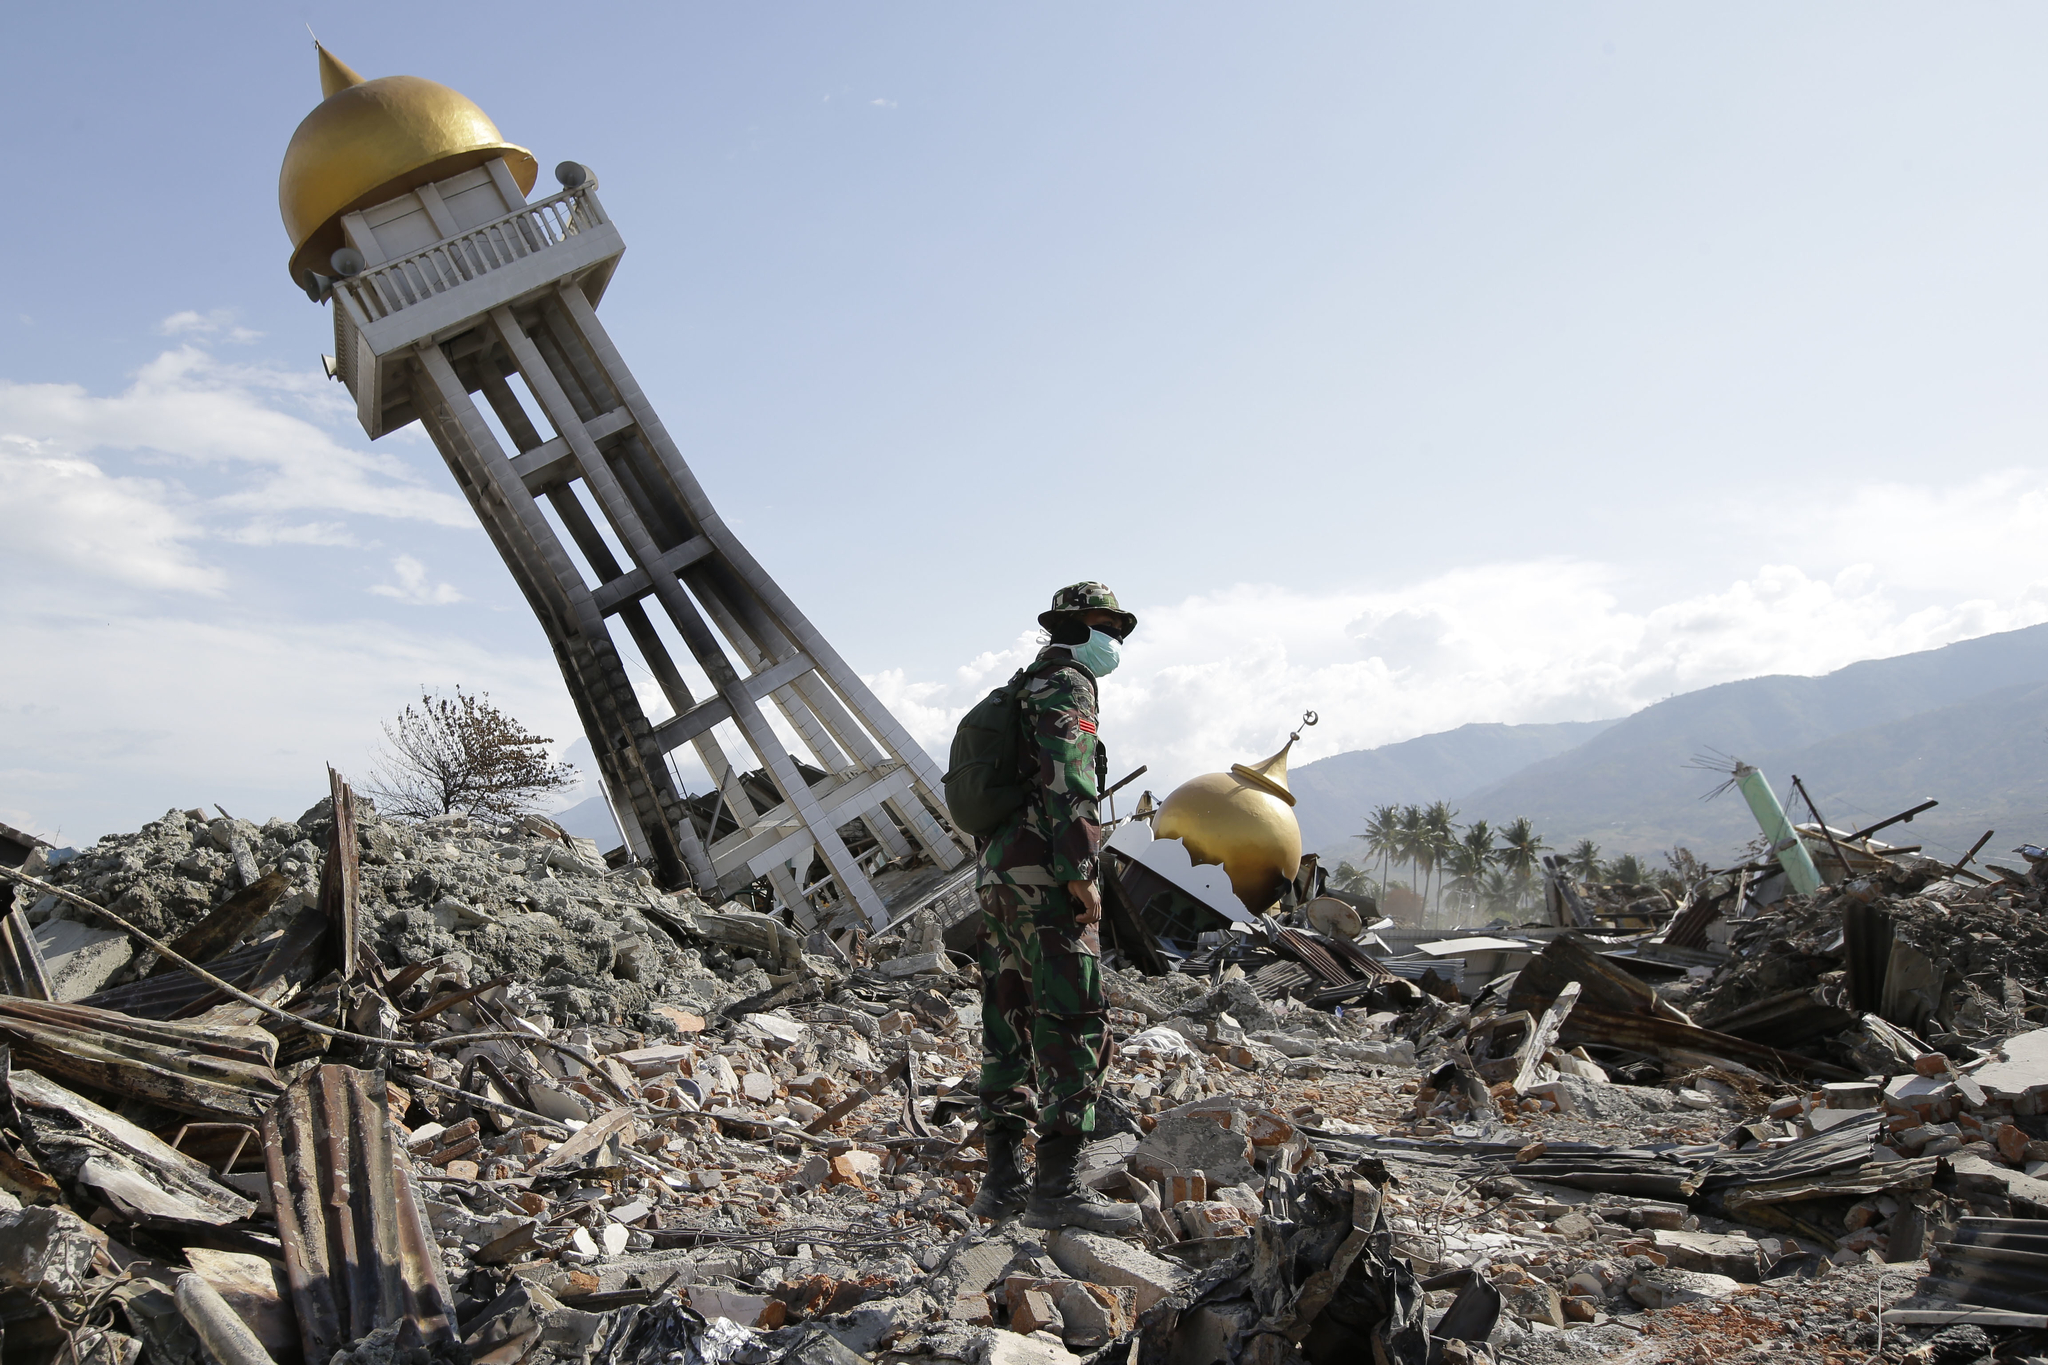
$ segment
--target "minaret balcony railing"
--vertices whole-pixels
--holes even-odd
[[[335,282],[334,296],[380,356],[428,336],[443,327],[618,254],[624,246],[598,202],[592,185],[584,185],[541,199],[401,257],[369,267]],[[479,284],[500,286],[481,290],[467,287]]]

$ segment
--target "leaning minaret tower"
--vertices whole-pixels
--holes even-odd
[[[724,524],[612,342],[595,312],[625,248],[585,166],[566,161],[555,170],[560,191],[530,200],[538,166],[462,94],[415,76],[364,79],[323,49],[317,52],[324,98],[293,134],[279,178],[293,281],[333,309],[334,367],[372,439],[420,420],[542,624],[598,761],[601,779],[630,846],[667,885],[731,891],[764,875],[803,922],[815,897],[832,891],[880,925],[888,910],[840,831],[863,825],[884,859],[924,852],[941,869],[959,866],[967,851],[943,821],[937,767]],[[700,831],[670,776],[667,754],[691,745],[718,786],[717,808]],[[670,712],[658,720],[645,713],[620,658],[622,641],[646,661]],[[669,641],[685,648],[710,688],[693,694]],[[774,796],[750,797],[742,769],[764,769]],[[746,753],[738,765],[714,729],[729,721]],[[805,886],[815,853],[828,876]]]

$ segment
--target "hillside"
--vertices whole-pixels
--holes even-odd
[[[1291,769],[1288,782],[1297,799],[1296,815],[1303,831],[1303,848],[1335,850],[1356,834],[1367,812],[1380,803],[1424,803],[1498,782],[1531,764],[1581,745],[1616,721],[1549,724],[1477,723],[1367,750],[1339,754]],[[1357,859],[1355,848],[1340,856]]]
[[[1875,820],[1932,795],[1944,803],[1901,832],[1904,842],[1927,842],[1930,852],[1958,854],[1988,827],[2002,831],[1995,850],[2048,833],[2048,628],[2037,626],[1898,657],[1860,662],[1817,678],[1776,675],[1723,684],[1667,699],[1617,722],[1596,726],[1580,741],[1497,776],[1460,784],[1450,768],[1414,773],[1438,782],[1368,798],[1368,785],[1318,781],[1303,802],[1304,847],[1356,860],[1361,850],[1348,836],[1374,800],[1450,800],[1465,816],[1504,820],[1526,814],[1554,845],[1592,836],[1606,851],[1654,854],[1681,843],[1709,859],[1726,858],[1756,833],[1745,805],[1732,794],[1703,801],[1720,778],[1690,765],[1717,750],[1761,767],[1783,795],[1797,772],[1830,822],[1840,827]],[[1562,727],[1474,727],[1324,760],[1301,769],[1380,771],[1379,755],[1413,746],[1420,753],[1473,729],[1516,731]]]
[[[579,737],[562,753],[562,759],[577,770],[583,781],[578,793],[582,797],[566,808],[548,813],[550,818],[572,835],[593,839],[601,850],[610,851],[623,841],[609,804],[598,787],[599,778],[593,751],[587,737]]]
[[[1745,807],[1733,797],[1702,801],[1718,777],[1689,766],[1697,756],[1718,750],[1762,767],[1782,793],[1794,771],[1805,778],[1824,815],[1837,825],[1881,817],[1929,795],[1943,798],[1944,806],[1915,823],[1913,837],[1969,842],[1998,816],[2030,837],[2047,807],[2023,764],[2010,760],[2018,726],[2040,744],[2042,705],[2036,686],[2048,682],[2048,626],[2036,626],[1891,659],[1862,661],[1821,677],[1770,676],[1703,689],[1647,707],[1580,746],[1462,796],[1462,804],[1473,811],[1529,814],[1546,833],[1591,837],[1612,851],[1655,852],[1681,842],[1707,857],[1725,857],[1755,833]]]
[[[1933,795],[1943,803],[1893,836],[1956,857],[1989,827],[2000,830],[1986,857],[2026,840],[2048,843],[2048,625],[1983,637],[1927,652],[1856,663],[1817,678],[1773,674],[1671,697],[1622,720],[1528,725],[1478,724],[1306,763],[1290,772],[1305,849],[1356,862],[1365,856],[1356,832],[1374,805],[1449,800],[1465,819],[1530,817],[1554,847],[1591,836],[1608,853],[1658,854],[1681,843],[1709,860],[1727,859],[1757,833],[1744,803],[1732,793],[1703,801],[1721,778],[1690,765],[1716,750],[1763,768],[1783,797],[1797,772],[1830,823],[1841,828],[1872,822]],[[609,849],[619,838],[604,799],[593,793],[553,818]],[[577,741],[565,757],[594,776],[586,741]]]
[[[2020,842],[2042,842],[2048,829],[2048,683],[2030,683],[1829,739],[1795,750],[1764,754],[1754,760],[1782,791],[1796,772],[1832,826],[1868,824],[1933,796],[1943,804],[1885,836],[1900,843],[1926,843],[1929,853],[1957,857],[1988,828],[1999,832],[1983,856],[2002,855]],[[1746,807],[1728,802],[1739,821],[1717,812],[1718,821],[1734,825],[1733,843],[1751,837]]]

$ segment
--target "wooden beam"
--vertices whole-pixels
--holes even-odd
[[[1546,1052],[1556,1040],[1563,1025],[1573,1011],[1582,990],[1581,982],[1573,981],[1567,983],[1524,1042],[1513,1083],[1515,1092],[1519,1094],[1535,1083]]]

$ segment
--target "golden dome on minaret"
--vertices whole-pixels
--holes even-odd
[[[286,151],[279,179],[279,208],[294,250],[288,267],[294,282],[304,286],[307,272],[327,273],[329,255],[345,243],[339,220],[347,213],[385,201],[427,182],[442,179],[503,155],[521,192],[531,191],[539,169],[530,151],[504,141],[491,119],[467,97],[436,82],[413,76],[390,76],[366,80],[316,43],[324,100],[300,123]]]
[[[1155,838],[1181,840],[1195,864],[1222,864],[1236,895],[1252,912],[1263,912],[1276,901],[1284,884],[1296,877],[1301,861],[1301,833],[1292,809],[1296,802],[1287,783],[1287,755],[1301,734],[1297,729],[1279,752],[1257,764],[1234,764],[1229,771],[1196,777],[1176,788],[1163,802],[1153,823]],[[1304,715],[1304,728],[1317,722],[1314,712]]]

